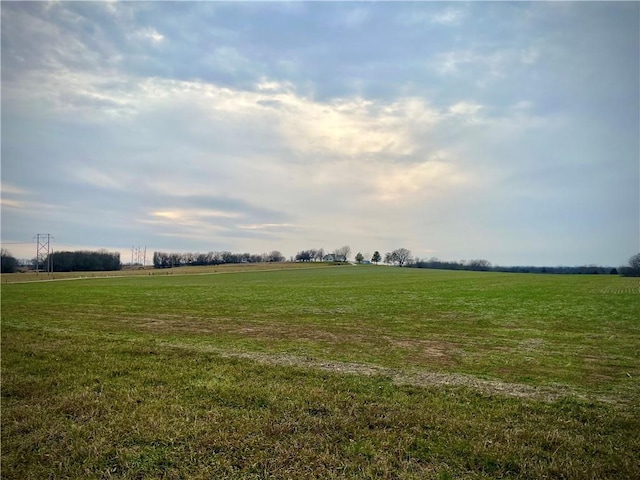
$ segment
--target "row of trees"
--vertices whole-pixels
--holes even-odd
[[[311,248],[313,249],[303,250],[298,252],[294,258],[295,261],[300,262],[322,261],[325,254],[324,248],[315,249]]]
[[[589,274],[619,274],[623,276],[640,277],[640,253],[631,257],[627,265],[616,268],[593,265],[572,267],[562,266],[551,267],[523,266],[504,267],[491,265],[489,261],[481,259],[454,261],[443,261],[434,257],[428,260],[413,259],[409,250],[403,247],[384,254],[384,259],[377,250],[368,261],[359,251],[355,256],[356,262],[361,263],[367,261],[377,264],[382,261],[387,264],[406,267],[457,270],[492,271],[522,273]],[[224,252],[193,253],[176,253],[154,252],[153,262],[154,268],[166,268],[193,265],[216,265],[228,263],[247,263],[282,262],[286,259],[279,251],[275,250],[269,253],[258,254]],[[55,272],[84,271],[98,271],[121,270],[120,253],[102,250],[98,251],[53,252],[40,266],[33,259],[33,266],[42,270],[50,264]],[[1,273],[13,273],[17,271],[20,262],[7,250],[1,249]],[[323,248],[299,251],[293,260],[303,262],[320,261],[326,256]],[[345,246],[330,252],[336,258],[341,257],[348,258],[351,252],[350,247]]]
[[[54,272],[89,271],[109,271],[120,270],[122,266],[120,259],[120,253],[116,252],[109,252],[105,250],[95,251],[67,251],[53,252],[39,262],[34,258],[29,264],[21,265],[19,261],[6,249],[2,249],[1,256],[1,273],[15,273],[19,266],[23,266],[31,267],[38,270],[50,270]]]
[[[382,261],[386,264],[402,267],[431,268],[461,270],[459,269],[485,271],[492,269],[489,261],[480,259],[467,261],[463,260],[459,262],[444,262],[434,258],[427,260],[414,259],[410,250],[404,248],[400,248],[386,253],[383,258],[377,250],[369,260],[373,263],[377,264]],[[356,262],[361,263],[367,259],[359,252],[355,258]]]
[[[569,267],[565,266],[546,267],[532,266],[512,266],[508,267],[492,266],[490,261],[483,259],[478,259],[454,261],[444,261],[434,257],[427,260],[413,258],[410,249],[401,248],[385,253],[384,257],[376,250],[369,260],[360,251],[354,256],[357,263],[369,262],[377,264],[381,262],[401,267],[425,268],[455,270],[492,271],[520,273],[592,274],[620,274],[624,276],[640,276],[640,253],[631,257],[627,266],[615,268],[593,265]],[[217,252],[201,253],[174,253],[154,252],[153,263],[155,268],[165,268],[189,265],[214,265],[230,263],[284,262],[285,258],[278,250],[257,255],[246,253]],[[321,261],[328,255],[335,257],[348,259],[352,249],[348,246],[343,246],[327,253],[323,248],[315,248],[299,251],[290,261],[304,262]]]
[[[99,251],[62,251],[52,253],[39,268],[44,268],[49,264],[54,272],[89,271],[111,271],[120,270],[122,266],[119,252],[109,252],[105,250]]]
[[[154,268],[169,268],[183,266],[195,266],[216,265],[232,263],[252,263],[275,262],[285,262],[285,258],[279,251],[275,250],[269,253],[256,254],[244,253],[234,253],[227,251],[219,252],[197,253],[180,253],[154,252],[153,259],[153,264]]]
[[[458,270],[490,271],[512,273],[567,274],[607,274],[640,277],[640,253],[631,257],[627,265],[618,268],[607,266],[590,265],[580,266],[555,266],[551,267],[547,266],[493,266],[486,260],[482,260],[442,261],[436,258],[432,258],[428,260],[417,260],[407,265],[418,268],[430,268],[435,269]]]
[[[544,273],[567,274],[619,274],[625,276],[640,276],[640,253],[631,257],[627,265],[616,268],[592,265],[570,267],[566,266],[545,267],[529,266],[515,266],[511,267],[493,266],[488,260],[478,259],[455,261],[443,261],[434,257],[428,260],[414,259],[408,249],[401,248],[385,253],[384,258],[384,263],[391,265],[421,268],[456,270],[487,271],[522,273]],[[371,258],[372,263],[378,263],[383,259],[377,250]],[[365,260],[363,255],[358,253],[355,258],[359,264]]]
[[[384,257],[384,263],[400,266],[404,266],[410,263],[412,259],[410,251],[404,248],[400,248],[386,253]],[[297,253],[293,260],[301,262],[320,261],[326,257],[324,249],[315,249],[303,250]],[[357,263],[369,262],[377,264],[383,261],[383,258],[377,250],[370,259],[365,257],[361,252],[357,253],[354,258]],[[344,246],[327,253],[335,258],[343,258],[348,259],[352,249],[348,246]]]
[[[434,257],[428,260],[416,260],[411,266],[418,268],[445,269],[450,270],[462,270],[485,271],[492,270],[491,262],[483,259],[466,260],[456,261],[442,261]]]
[[[300,262],[322,261],[325,257],[325,250],[322,248],[317,249],[313,248],[312,249],[304,250],[298,252],[294,258],[295,261]],[[348,259],[351,252],[351,248],[345,245],[330,252],[327,252],[327,255],[331,255],[335,258],[341,258]]]

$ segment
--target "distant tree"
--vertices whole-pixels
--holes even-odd
[[[284,262],[285,258],[282,254],[282,253],[276,250],[275,250],[271,252],[270,251],[268,258],[268,262]]]
[[[640,276],[640,253],[634,255],[630,258],[628,262],[628,266],[623,266],[618,269],[619,273],[623,276],[632,277],[636,277]]]
[[[154,268],[165,268],[165,266],[163,263],[164,258],[165,254],[162,252],[154,251],[153,258],[153,264]]]
[[[310,262],[314,255],[312,255],[311,251],[307,250],[303,250],[303,251],[297,253],[295,259],[296,261],[303,262]]]
[[[359,252],[358,252],[355,257],[355,261],[358,263],[360,263],[364,260],[364,256]]]
[[[169,260],[171,268],[180,267],[182,264],[183,255],[179,253],[171,253],[169,256]]]
[[[408,263],[411,259],[411,252],[405,248],[401,248],[393,251],[385,255],[385,263],[395,264],[401,267]]]
[[[263,260],[263,258],[261,254],[251,254],[250,256],[250,260],[248,260],[252,263],[261,263]]]
[[[379,252],[377,251],[375,251],[371,259],[372,262],[376,264],[378,264],[382,259],[382,258]]]
[[[346,245],[334,251],[334,255],[338,256],[342,256],[347,260],[351,252],[351,248],[350,247]]]
[[[17,259],[6,249],[1,249],[1,270],[0,268],[1,273],[12,273],[16,272],[17,268]]]
[[[465,263],[466,269],[480,271],[488,271],[491,267],[491,262],[483,259],[476,259],[474,260],[470,260]]]

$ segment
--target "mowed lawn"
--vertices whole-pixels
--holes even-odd
[[[436,271],[375,266],[344,266],[323,268],[196,275],[161,275],[2,285],[2,478],[18,478],[640,478],[640,280],[615,276],[539,275]]]

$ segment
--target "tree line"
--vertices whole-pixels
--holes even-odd
[[[49,255],[43,264],[38,266],[39,269],[45,269],[49,264],[54,272],[89,271],[111,271],[120,270],[122,266],[120,259],[120,253],[116,252],[109,252],[104,251],[63,251],[55,252]]]
[[[427,260],[413,258],[410,251],[404,248],[400,248],[384,254],[384,258],[377,250],[368,260],[360,251],[354,256],[357,263],[379,263],[383,261],[389,265],[404,267],[457,270],[488,271],[515,273],[585,274],[619,274],[623,276],[640,277],[640,253],[631,257],[626,265],[617,268],[593,265],[571,267],[567,266],[492,266],[491,262],[481,259],[454,261],[443,261],[434,257]],[[228,251],[201,253],[176,253],[154,252],[152,265],[156,268],[166,268],[182,266],[215,265],[230,263],[251,263],[282,262],[286,259],[278,250],[267,253],[258,254],[242,253],[233,253]],[[49,265],[54,272],[85,271],[99,271],[120,270],[122,266],[119,252],[98,251],[74,251],[54,252],[39,265],[35,258],[30,262],[34,268],[46,270]],[[312,261],[323,261],[326,257],[324,248],[301,250],[289,260],[301,262]],[[1,250],[1,273],[14,273],[22,265],[6,248]],[[350,247],[344,246],[329,253],[334,258],[348,258],[351,252]]]
[[[299,251],[292,260],[300,262],[323,261],[330,257],[335,261],[337,259],[344,259],[346,262],[351,252],[351,248],[346,245],[325,254],[325,250],[322,248],[313,248],[306,250]]]
[[[627,265],[618,267],[592,265],[576,266],[493,266],[490,261],[483,259],[478,259],[454,261],[444,261],[434,257],[428,260],[424,259],[414,258],[409,250],[404,248],[400,248],[386,253],[383,258],[376,250],[370,261],[376,264],[383,260],[385,264],[404,267],[454,270],[487,271],[514,273],[585,274],[610,274],[626,276],[640,276],[640,253],[635,255],[630,258]],[[364,259],[363,254],[359,253],[355,256],[357,263],[362,263]]]
[[[30,261],[29,264],[23,264],[16,259],[8,250],[2,248],[1,259],[1,273],[15,273],[19,267],[27,266],[37,270],[43,270],[55,272],[88,271],[110,271],[119,270],[123,267],[120,260],[120,253],[116,252],[109,252],[105,250],[95,251],[64,251],[54,252],[48,255],[39,261],[35,258]]]
[[[595,265],[573,266],[492,266],[490,262],[486,260],[479,260],[444,261],[434,258],[427,260],[419,260],[411,261],[407,266],[418,268],[425,268],[455,270],[488,271],[508,273],[564,274],[591,274],[618,275],[630,277],[640,277],[640,253],[630,257],[627,265],[617,267]]]
[[[154,268],[170,268],[184,266],[202,266],[226,264],[239,263],[257,263],[280,262],[285,261],[285,257],[279,251],[275,250],[271,252],[259,254],[241,253],[233,253],[228,251],[201,253],[169,253],[156,251],[153,255],[153,264]]]

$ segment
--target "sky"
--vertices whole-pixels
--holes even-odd
[[[51,233],[54,250],[103,249],[122,251],[122,262],[131,262],[131,246],[146,246],[148,262],[153,251],[192,252],[225,251],[259,253],[280,250],[287,258],[304,249],[323,248],[328,252],[345,245],[366,255],[407,247],[415,257],[446,260],[485,259],[496,265],[620,265],[640,250],[640,7],[639,2],[243,2],[1,2],[1,245],[19,258],[34,258],[36,233]]]

